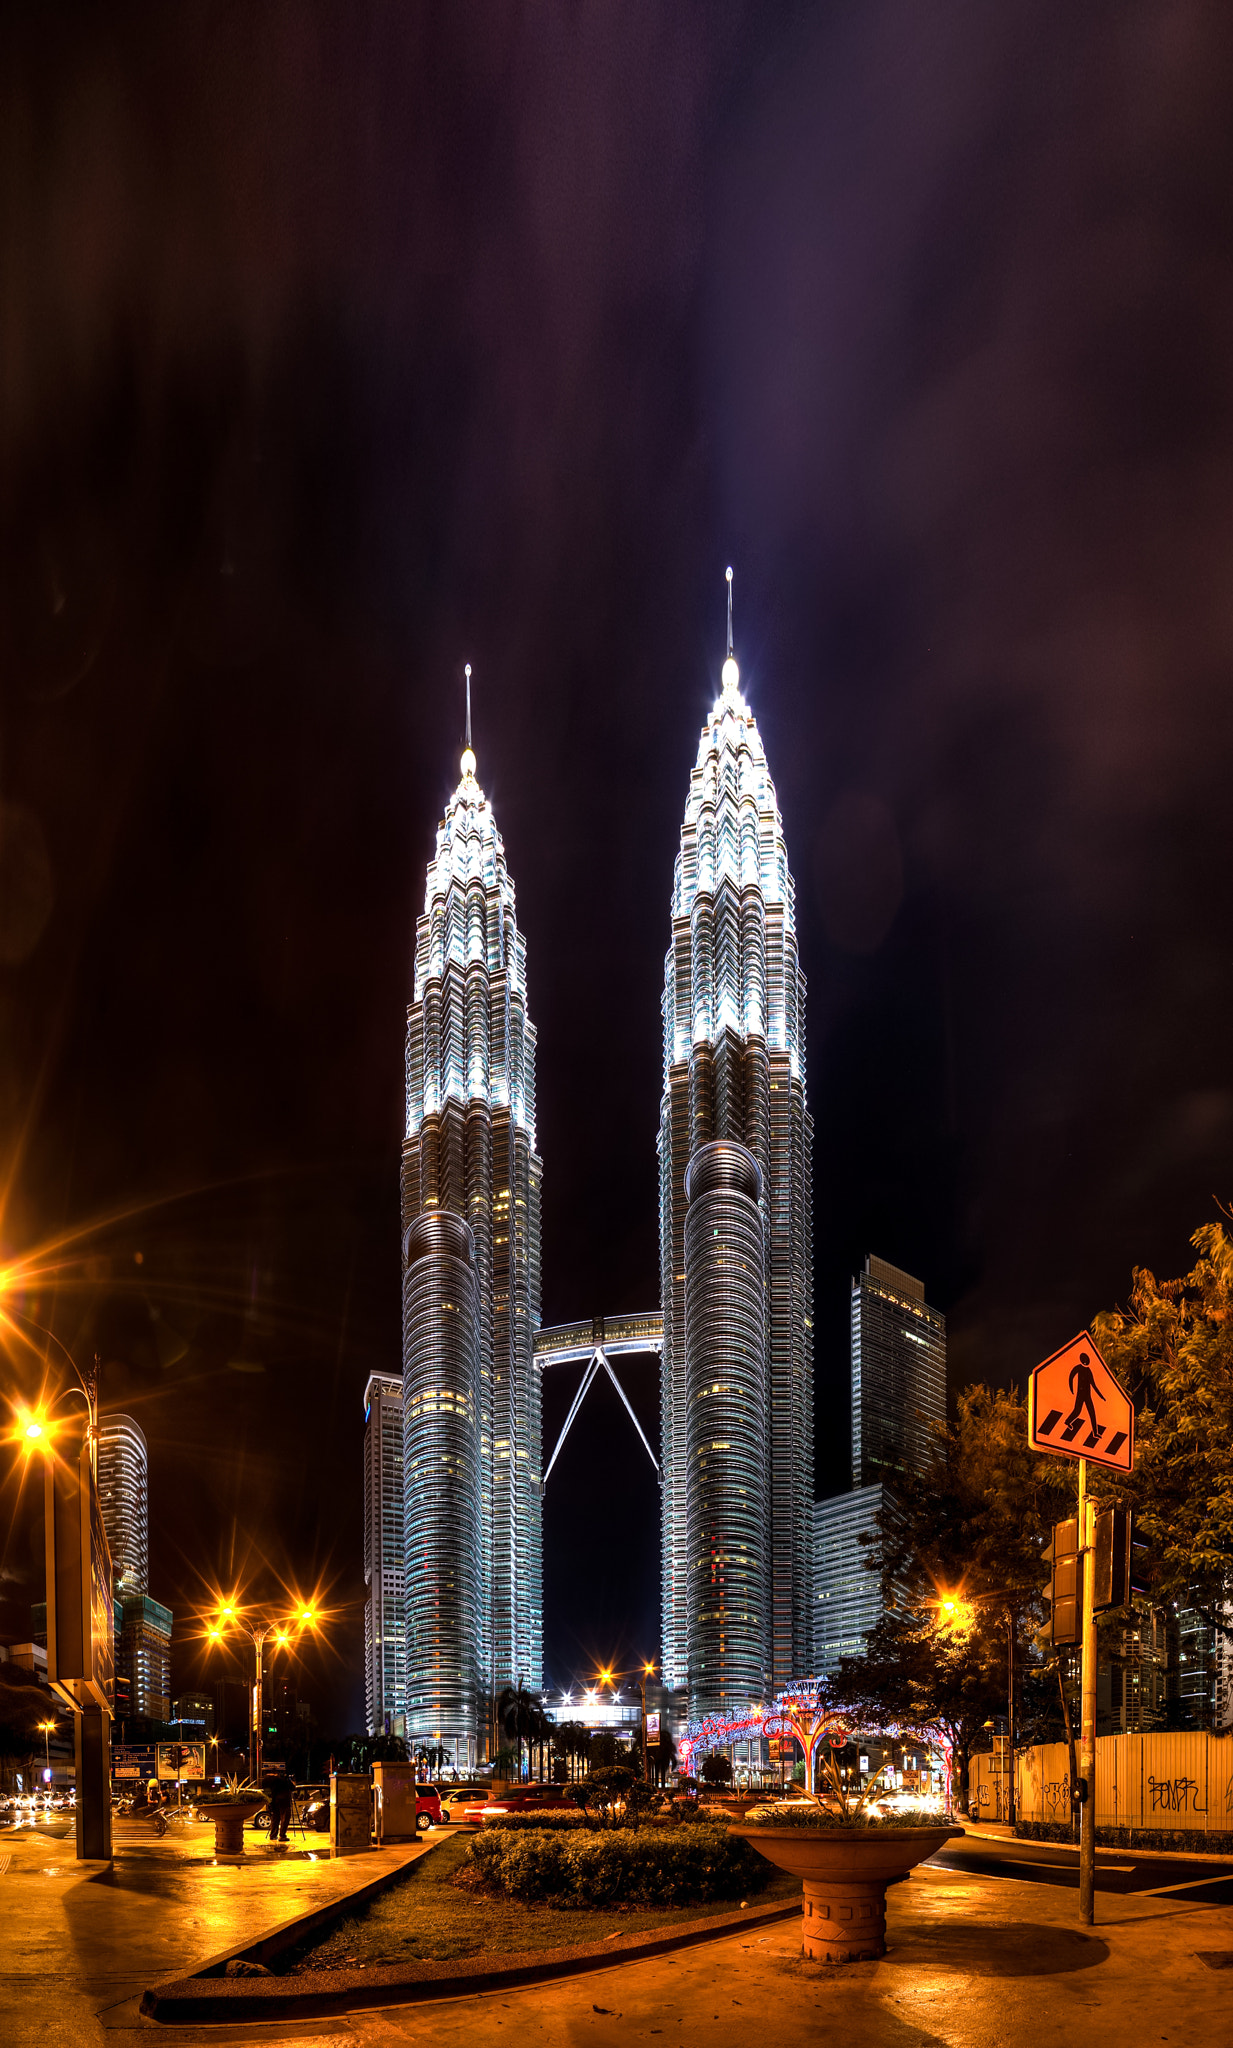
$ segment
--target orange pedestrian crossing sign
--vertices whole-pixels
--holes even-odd
[[[1085,1331],[1037,1367],[1030,1376],[1028,1390],[1028,1439],[1032,1449],[1091,1461],[1122,1472],[1132,1471],[1134,1458],[1134,1407],[1103,1359],[1089,1332]]]

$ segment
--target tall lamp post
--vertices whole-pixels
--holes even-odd
[[[45,1786],[51,1782],[51,1771],[49,1753],[49,1741],[50,1733],[56,1730],[57,1725],[54,1719],[48,1719],[37,1724],[40,1731],[44,1733],[45,1741]]]
[[[224,1603],[217,1611],[216,1619],[207,1629],[207,1641],[221,1643],[232,1631],[246,1635],[254,1646],[254,1670],[250,1738],[250,1775],[254,1783],[260,1782],[262,1763],[261,1717],[263,1710],[264,1661],[265,1644],[271,1639],[271,1659],[275,1649],[288,1646],[307,1629],[315,1629],[320,1618],[316,1610],[309,1606],[299,1607],[291,1616],[274,1616],[267,1612],[246,1611],[237,1606]]]
[[[974,1606],[983,1601],[1002,1601],[1006,1603],[1003,1610],[1007,1641],[1007,1821],[1013,1829],[1017,1819],[1014,1773],[1015,1738],[1015,1616],[1010,1597],[1017,1593],[1039,1591],[1036,1585],[1019,1585],[971,1595],[943,1592],[937,1602],[942,1627],[966,1630],[972,1626]]]
[[[18,1410],[17,1436],[26,1454],[41,1453],[44,1459],[48,1621],[48,1680],[54,1692],[73,1710],[77,1784],[76,1847],[79,1860],[111,1860],[110,1729],[113,1700],[113,1625],[110,1594],[111,1564],[97,1499],[99,1366],[97,1354],[85,1372],[55,1333],[38,1324],[11,1301],[12,1270],[0,1271],[0,1292],[5,1298],[0,1324],[46,1360],[47,1352],[27,1333],[26,1325],[66,1360],[75,1380],[49,1403]],[[54,1408],[63,1396],[81,1397],[86,1409],[86,1433],[73,1459],[56,1456]]]
[[[607,1668],[599,1674],[599,1683],[611,1687],[615,1680],[632,1683],[637,1690],[640,1702],[640,1720],[643,1749],[643,1779],[649,1783],[649,1751],[647,1737],[646,1682],[654,1673],[654,1660],[648,1660],[636,1671],[615,1673]]]

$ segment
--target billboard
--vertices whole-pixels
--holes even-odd
[[[660,1711],[647,1711],[646,1718],[646,1734],[648,1743],[659,1740],[661,1720]]]
[[[179,1781],[202,1780],[206,1777],[205,1758],[205,1744],[191,1743],[161,1743],[157,1745],[157,1776],[160,1781]]]
[[[89,1439],[85,1440],[77,1457],[48,1455],[45,1468],[45,1501],[48,1681],[53,1691],[74,1710],[97,1708],[111,1714],[114,1683],[114,1618],[111,1559],[95,1482]]]

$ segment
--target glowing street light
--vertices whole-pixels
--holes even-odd
[[[261,1719],[263,1708],[263,1660],[265,1643],[272,1637],[271,1654],[276,1647],[288,1647],[305,1628],[316,1628],[321,1618],[320,1611],[310,1606],[300,1606],[291,1618],[275,1617],[265,1613],[245,1613],[233,1603],[219,1603],[216,1620],[206,1625],[206,1640],[213,1644],[225,1640],[229,1630],[235,1629],[248,1636],[254,1647],[255,1659],[255,1674],[252,1698],[250,1748],[251,1775],[254,1782],[260,1781],[262,1758]]]
[[[48,1719],[37,1724],[39,1730],[45,1734],[45,1784],[51,1784],[51,1771],[49,1755],[49,1741],[50,1733],[56,1730],[57,1724],[54,1719]]]

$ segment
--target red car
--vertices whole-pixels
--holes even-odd
[[[451,1809],[451,1819],[464,1825],[484,1825],[490,1820],[515,1814],[531,1814],[542,1811],[579,1811],[577,1804],[566,1788],[533,1784],[504,1794],[499,1799],[476,1803],[466,1803]]]
[[[415,1788],[416,1798],[416,1812],[415,1816],[417,1832],[422,1831],[430,1826],[443,1824],[443,1814],[439,1790],[435,1785],[418,1783]]]

